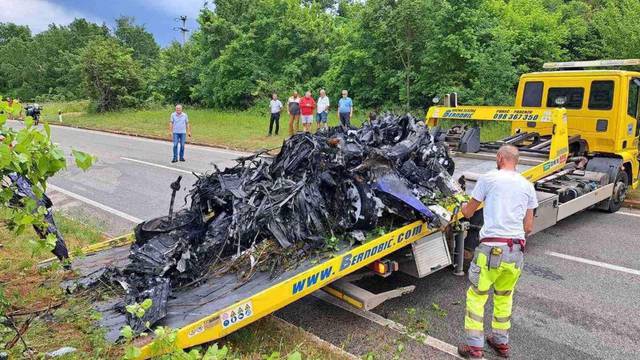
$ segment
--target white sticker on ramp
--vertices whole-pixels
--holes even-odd
[[[223,329],[237,324],[245,320],[253,315],[253,310],[251,301],[237,305],[230,308],[222,313],[220,317]]]

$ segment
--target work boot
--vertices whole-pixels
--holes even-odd
[[[483,348],[481,347],[471,346],[464,344],[460,344],[458,347],[458,351],[459,355],[466,359],[482,359],[483,357]]]
[[[510,354],[510,347],[508,343],[503,344],[499,344],[495,342],[494,338],[491,336],[486,339],[486,340],[490,347],[496,351],[498,355],[504,358],[508,358]]]
[[[175,159],[171,159],[173,160],[170,162],[175,163],[179,160]]]

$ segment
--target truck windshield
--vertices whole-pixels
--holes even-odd
[[[564,107],[570,109],[578,109],[582,108],[583,99],[584,95],[584,88],[578,88],[580,87],[572,88],[563,88],[557,87],[555,88],[549,88],[547,99],[547,107]],[[556,99],[561,97],[567,98],[564,105],[560,105],[556,104]]]

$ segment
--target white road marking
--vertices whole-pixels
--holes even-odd
[[[640,218],[640,213],[636,213],[624,212],[619,211],[617,212],[616,213],[616,214],[625,215],[627,216],[638,217]]]
[[[457,347],[448,343],[424,334],[416,334],[411,332],[403,325],[372,312],[356,308],[322,291],[317,291],[311,294],[317,298],[368,320],[380,325],[391,329],[403,335],[405,335],[417,341],[453,356],[462,360],[457,351]]]
[[[556,257],[564,259],[582,263],[600,267],[608,269],[626,273],[634,275],[640,275],[640,270],[633,269],[601,262],[587,259],[573,256],[560,253],[552,252],[546,252],[546,254]]]
[[[90,133],[110,137],[123,138],[140,141],[167,145],[172,147],[171,141],[167,140],[167,141],[147,138],[138,136],[110,133],[110,132],[95,130],[85,129],[68,126],[63,126],[50,123],[49,125],[53,128],[67,129],[72,131]],[[187,142],[188,147],[191,149],[196,149],[211,152],[227,154],[236,157],[247,156],[252,154],[246,152],[230,150],[199,145],[190,144]],[[22,122],[13,121],[14,122],[20,124]],[[11,120],[6,121],[11,123]]]
[[[108,206],[74,193],[70,191],[66,190],[52,184],[48,184],[47,187],[49,189],[54,190],[73,198],[100,209],[108,212],[112,214],[137,224],[142,222],[143,220],[115,209]]]
[[[121,159],[134,162],[143,164],[160,168],[171,170],[188,174],[193,174],[194,172],[190,171],[178,168],[163,165],[149,162],[130,158],[125,157],[121,157]],[[200,174],[196,172],[195,172],[197,174]]]

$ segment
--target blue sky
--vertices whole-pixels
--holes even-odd
[[[2,0],[3,11],[0,11],[0,22],[11,22],[23,25],[28,25],[35,34],[47,29],[48,24],[53,23],[65,25],[77,17],[83,17],[94,22],[101,23],[105,22],[109,27],[113,29],[114,19],[122,15],[135,17],[137,24],[143,25],[153,34],[160,45],[167,45],[173,40],[180,40],[180,34],[172,29],[179,25],[174,19],[181,15],[186,15],[188,19],[187,28],[194,29],[197,25],[196,18],[205,0],[98,0],[94,1],[84,0]]]

